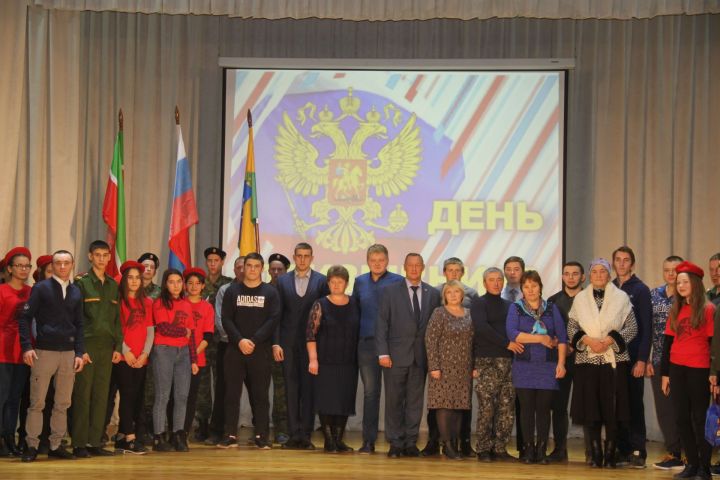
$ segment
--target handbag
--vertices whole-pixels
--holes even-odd
[[[706,413],[705,430],[705,440],[713,447],[720,446],[720,406],[717,402],[713,400]]]

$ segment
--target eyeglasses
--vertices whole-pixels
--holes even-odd
[[[30,264],[14,264],[10,266],[21,270],[30,270],[32,267],[32,265]]]

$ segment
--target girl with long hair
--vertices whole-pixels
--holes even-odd
[[[118,433],[115,444],[115,449],[124,453],[142,454],[146,453],[146,449],[136,437],[137,424],[143,422],[143,396],[148,360],[154,340],[154,329],[152,313],[152,301],[146,297],[142,284],[143,265],[135,261],[126,261],[121,265],[120,270],[122,276],[119,284],[120,316],[123,338],[122,352],[123,360],[113,366],[113,376],[120,392],[119,421]]]
[[[151,357],[155,391],[155,398],[153,408],[153,419],[154,429],[153,450],[160,452],[177,451],[188,452],[187,433],[184,429],[186,408],[192,375],[196,375],[199,371],[197,361],[196,344],[193,328],[193,316],[191,307],[184,297],[184,284],[182,275],[177,269],[168,269],[163,273],[160,296],[153,304],[153,319],[156,329]],[[173,426],[175,430],[168,441],[166,429],[166,411],[171,390],[173,394]]]
[[[676,291],[666,326],[662,360],[662,390],[665,395],[669,395],[672,387],[672,401],[677,422],[680,432],[681,446],[687,457],[687,464],[684,470],[673,478],[690,478],[707,480],[711,478],[710,465],[711,447],[704,437],[704,427],[706,412],[710,399],[708,388],[709,384],[716,384],[711,375],[711,345],[714,329],[714,305],[707,302],[702,281],[705,272],[692,262],[684,261],[677,265]]]

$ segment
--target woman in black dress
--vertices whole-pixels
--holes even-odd
[[[349,273],[345,267],[336,265],[329,269],[327,275],[330,294],[317,300],[312,306],[309,318],[306,337],[309,360],[309,371],[314,377],[314,392],[315,410],[319,416],[325,441],[324,450],[329,453],[348,452],[354,450],[342,441],[348,416],[355,414],[355,404],[358,372],[357,361],[357,349],[359,326],[359,313],[355,300],[345,294],[349,279]]]

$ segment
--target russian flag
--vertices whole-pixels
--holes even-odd
[[[169,267],[183,271],[191,266],[191,258],[189,234],[189,228],[199,222],[195,198],[193,191],[189,164],[185,149],[177,109],[176,111],[176,125],[178,140],[177,158],[174,189],[168,243],[170,251]]]

